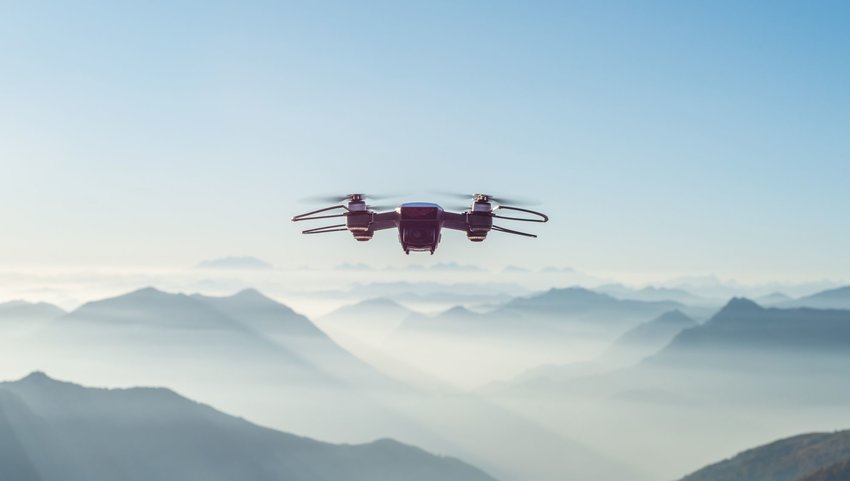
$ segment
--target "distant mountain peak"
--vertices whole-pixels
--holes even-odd
[[[694,322],[691,318],[678,309],[673,309],[673,310],[665,312],[652,322],[665,323],[672,323],[676,324],[683,323],[693,324]]]
[[[364,300],[358,303],[359,305],[364,306],[390,307],[404,307],[399,303],[392,299],[384,297],[377,297]]]
[[[77,386],[74,384],[69,382],[58,380],[49,376],[49,375],[42,371],[37,370],[32,372],[20,379],[8,382],[8,384],[22,386],[22,387],[44,389],[51,389],[55,387],[64,387]],[[0,382],[1,387],[4,383]]]
[[[241,290],[230,297],[234,297],[233,298],[258,300],[275,302],[275,301],[258,290],[254,288],[247,288],[242,290]]]
[[[475,314],[467,308],[461,305],[457,305],[450,308],[442,313],[441,315],[448,315],[453,316]]]
[[[0,303],[0,319],[7,319],[48,320],[57,318],[66,313],[64,310],[55,305],[43,302],[31,302],[23,300],[14,300]]]
[[[34,371],[17,381],[15,382],[24,383],[40,383],[57,382],[56,380],[48,376],[45,372],[41,371]]]
[[[747,298],[741,297],[735,297],[728,302],[720,312],[723,313],[725,312],[760,311],[765,309],[755,302]]]
[[[589,289],[578,286],[570,286],[572,287],[560,288],[552,288],[545,292],[541,297],[554,298],[587,299],[613,299],[612,297],[606,294],[593,291]]]
[[[136,301],[141,300],[174,299],[181,297],[186,297],[182,294],[165,292],[152,286],[147,286],[126,293],[102,300],[89,302],[80,307],[82,308],[88,305],[94,304],[105,301],[112,301],[127,300]]]
[[[166,295],[164,296],[175,295],[158,289],[152,286],[148,286],[129,292],[120,297],[139,296],[147,296]]]
[[[843,286],[836,288],[827,290],[819,292],[808,297],[808,298],[823,299],[841,299],[850,298],[850,286]]]
[[[559,287],[550,288],[546,293],[576,293],[596,295],[604,295],[580,286],[568,286],[570,287],[565,287],[557,288]]]

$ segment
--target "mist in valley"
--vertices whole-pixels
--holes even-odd
[[[836,429],[850,424],[846,371],[850,364],[850,295],[841,300],[842,289],[784,300],[780,307],[763,307],[743,297],[711,303],[698,292],[672,300],[646,299],[647,289],[621,287],[616,298],[609,288],[565,287],[535,290],[540,274],[525,273],[531,283],[514,276],[523,294],[482,305],[479,289],[455,289],[455,306],[432,305],[428,312],[404,302],[418,287],[414,281],[374,298],[376,287],[365,291],[361,300],[348,297],[361,288],[340,287],[340,298],[313,318],[297,313],[285,301],[249,287],[226,295],[172,293],[148,286],[106,299],[94,299],[68,311],[46,303],[10,302],[0,307],[0,378],[12,381],[39,370],[56,379],[96,387],[166,387],[186,397],[262,426],[331,443],[367,443],[388,437],[435,453],[456,457],[501,480],[598,479],[673,480],[751,446],[796,433]],[[424,281],[422,292],[449,292],[460,284]],[[829,298],[830,310],[817,306],[821,298]]]

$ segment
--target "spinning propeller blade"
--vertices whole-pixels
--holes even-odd
[[[393,194],[379,195],[374,195],[362,193],[351,193],[353,194],[339,195],[329,195],[312,196],[299,199],[299,202],[314,203],[338,203],[351,201],[357,199],[364,200],[367,198],[373,200],[384,200],[401,196],[399,195]]]
[[[473,201],[480,197],[484,197],[490,201],[502,204],[527,205],[527,206],[540,204],[540,202],[536,200],[525,198],[504,197],[481,193],[473,194],[467,194],[443,191],[431,191],[431,193],[456,199],[469,200]]]

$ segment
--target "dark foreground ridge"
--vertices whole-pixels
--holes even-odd
[[[170,390],[160,388],[94,389],[55,380],[40,372],[36,372],[18,381],[0,383],[0,479],[20,481],[102,481],[217,480],[358,481],[494,481],[492,477],[454,458],[433,455],[419,449],[387,439],[359,445],[335,445],[264,428],[184,398]]]
[[[841,431],[833,433],[817,433],[800,435],[784,439],[743,452],[730,459],[706,467],[682,479],[681,481],[848,481],[850,472],[850,431]]]

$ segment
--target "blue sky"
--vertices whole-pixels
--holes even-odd
[[[226,255],[255,255],[279,265],[330,265],[357,260],[377,264],[454,261],[487,265],[570,265],[592,272],[714,274],[728,277],[789,280],[845,277],[850,267],[850,161],[850,7],[843,2],[162,2],[5,2],[0,7],[0,216],[6,229],[0,239],[0,266],[107,265],[179,266]],[[411,193],[402,200],[427,199],[430,188],[536,197],[553,217],[538,240],[500,238],[475,246],[448,232],[434,259],[405,259],[391,232],[365,246],[345,237],[303,238],[287,218],[308,207],[295,201],[310,194],[358,191]]]

